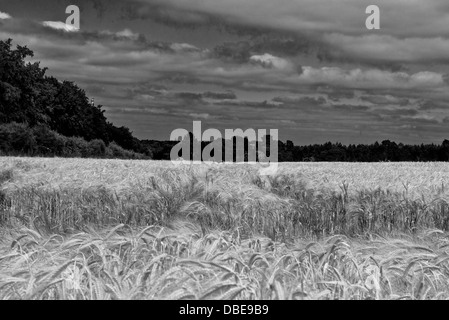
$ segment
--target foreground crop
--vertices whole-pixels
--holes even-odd
[[[183,233],[152,227],[134,230],[122,225],[111,230],[97,231],[90,229],[80,233],[64,237],[57,235],[45,236],[28,229],[6,237],[0,259],[0,299],[347,299],[444,299],[449,297],[449,256],[447,250],[449,240],[437,231],[429,231],[413,238],[402,235],[392,239],[376,237],[370,241],[349,239],[343,236],[330,237],[318,242],[302,241],[289,245],[274,242],[267,238],[241,240],[237,234],[213,232],[203,236],[184,228]]]
[[[34,159],[0,158],[0,299],[447,299],[449,295],[449,199],[447,189],[449,174],[445,164],[282,164],[278,176],[260,177],[257,169],[247,165],[198,166],[186,165],[175,167],[167,162],[61,159]]]

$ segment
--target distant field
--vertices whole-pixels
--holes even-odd
[[[256,167],[248,165],[184,165],[176,167],[169,162],[105,160],[24,158],[0,158],[0,299],[201,299],[449,299],[449,163],[282,163],[275,177],[260,177]]]
[[[301,180],[310,188],[317,189],[340,191],[345,182],[350,192],[356,192],[362,190],[374,190],[378,188],[395,192],[408,192],[408,196],[416,198],[424,195],[429,198],[449,195],[449,163],[434,162],[430,163],[334,163],[284,163],[280,164],[280,175],[288,175]],[[139,183],[147,183],[149,177],[162,170],[175,168],[169,161],[111,160],[65,159],[25,158],[0,158],[0,168],[15,168],[16,176],[13,184],[20,186],[44,183],[49,186],[66,187],[83,187],[106,184],[111,188],[118,188],[131,187]],[[244,183],[239,174],[243,173],[247,176],[255,173],[256,169],[248,165],[214,165],[214,173],[229,180],[235,180],[238,185]],[[190,167],[182,166],[179,172],[188,171],[196,175],[204,175],[209,166],[195,166]]]

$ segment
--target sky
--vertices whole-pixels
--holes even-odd
[[[169,140],[171,131],[180,128],[191,131],[193,121],[201,121],[203,130],[214,127],[224,133],[224,129],[279,129],[279,139],[301,145],[331,141],[346,144],[370,143],[387,140],[411,144],[440,143],[449,136],[449,1],[445,0],[338,0],[44,0],[0,0],[0,40],[13,39],[15,44],[25,45],[36,53],[30,61],[40,61],[42,67],[49,67],[47,74],[77,83],[98,104],[103,105],[107,118],[116,125],[129,127],[139,139]],[[67,5],[77,5],[80,9],[80,30],[74,30],[65,26]],[[368,30],[365,23],[369,15],[364,10],[373,3],[380,8],[380,30]]]

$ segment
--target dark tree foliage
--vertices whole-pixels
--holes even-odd
[[[38,63],[25,63],[24,59],[27,57],[33,57],[33,52],[26,47],[18,46],[16,50],[11,50],[12,39],[5,41],[0,41],[0,123],[15,122],[26,122],[32,125],[39,123],[45,123],[49,120],[45,113],[40,97],[43,85],[44,76],[46,69],[41,69]]]
[[[45,75],[47,69],[40,67],[39,63],[26,63],[26,58],[33,57],[33,52],[26,47],[19,46],[15,49],[12,48],[12,39],[0,42],[0,125],[4,124],[17,123],[15,127],[4,128],[3,132],[16,133],[17,137],[10,135],[10,139],[26,139],[27,135],[23,132],[27,127],[35,131],[26,133],[36,138],[37,150],[44,151],[48,146],[50,136],[55,132],[65,137],[78,137],[88,141],[96,141],[91,149],[94,157],[105,152],[99,140],[107,147],[113,141],[120,147],[129,150],[151,156],[151,151],[132,135],[131,131],[125,127],[119,128],[108,122],[100,105],[96,106],[91,104],[85,92],[74,83],[67,81],[62,82],[55,78]],[[22,149],[16,149],[18,153],[22,152],[29,153],[31,149],[24,144]],[[54,150],[57,155],[62,152],[62,147],[58,145],[59,150]],[[24,124],[23,130],[19,130],[19,124]]]
[[[375,162],[388,161],[393,162],[406,161],[421,162],[438,161],[449,161],[449,140],[445,140],[441,145],[432,144],[426,145],[406,145],[385,140],[381,143],[352,145],[345,146],[340,143],[334,143],[328,142],[324,144],[319,144],[304,146],[295,146],[291,140],[284,143],[278,140],[278,160],[281,162],[303,162],[307,161],[330,162]],[[141,142],[153,151],[154,160],[170,160],[170,150],[180,142],[172,141],[164,141],[144,140]],[[247,160],[248,142],[245,140],[245,161]],[[190,143],[190,156],[192,160],[193,141],[191,138]],[[225,141],[222,141],[223,159],[225,161]],[[236,157],[236,145],[234,140],[233,149],[234,161]],[[201,142],[202,150],[208,145],[208,142]]]
[[[319,144],[304,146],[294,146],[291,141],[286,144],[279,142],[279,161],[296,161],[328,161],[332,162],[336,161],[353,162],[374,162],[389,161],[393,162],[408,161],[449,161],[449,141],[445,140],[441,145],[432,144],[424,145],[406,145],[385,140],[380,143],[376,142],[368,145],[362,144],[356,145],[352,144],[345,146],[340,143],[331,143]]]

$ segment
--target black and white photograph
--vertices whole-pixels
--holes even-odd
[[[278,316],[283,308],[275,308],[272,300],[291,301],[284,306],[296,311],[307,300],[449,300],[449,0],[89,0],[0,0],[0,300],[135,300],[168,302],[150,305],[174,317],[216,318],[239,315]]]

